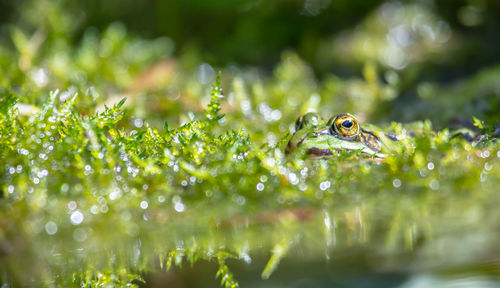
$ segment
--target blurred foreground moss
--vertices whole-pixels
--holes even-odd
[[[129,114],[122,108],[125,98],[114,107],[83,116],[75,105],[78,97],[90,97],[76,94],[63,98],[59,92],[53,92],[40,110],[29,117],[18,114],[17,95],[8,89],[1,90],[2,110],[0,124],[2,150],[0,216],[0,265],[2,281],[9,285],[80,286],[89,287],[138,285],[143,282],[140,274],[155,268],[164,269],[204,260],[219,264],[217,275],[225,287],[237,287],[237,280],[226,263],[227,258],[247,262],[260,255],[269,255],[269,263],[262,270],[262,278],[269,278],[283,257],[296,257],[298,250],[300,257],[328,257],[343,249],[364,249],[371,258],[370,265],[379,269],[394,269],[404,260],[431,268],[438,263],[444,267],[494,261],[496,251],[487,246],[498,239],[499,212],[495,205],[498,201],[500,147],[493,137],[474,146],[463,139],[453,138],[447,129],[434,134],[429,121],[411,124],[411,129],[420,129],[423,133],[408,139],[401,151],[391,156],[383,163],[372,163],[356,157],[337,157],[317,161],[284,157],[283,149],[287,136],[273,145],[258,137],[253,141],[253,131],[236,130],[225,125],[220,101],[224,98],[219,77],[210,94],[210,101],[203,113],[191,114],[190,120],[175,129],[165,123],[161,129],[145,123],[132,129],[120,127]],[[395,122],[390,130],[401,133],[406,127]],[[237,91],[239,84],[236,80],[230,90]],[[468,242],[480,240],[481,247]]]

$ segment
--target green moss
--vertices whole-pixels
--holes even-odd
[[[496,224],[495,211],[490,211],[498,182],[498,143],[492,138],[487,143],[474,147],[463,139],[452,138],[446,130],[434,135],[429,122],[413,124],[413,128],[420,128],[422,132],[404,142],[403,149],[388,157],[385,163],[371,164],[352,154],[323,160],[284,158],[283,147],[288,135],[275,146],[253,144],[251,132],[235,131],[223,124],[223,115],[219,114],[222,90],[219,79],[212,90],[205,118],[194,117],[176,129],[158,129],[147,124],[139,128],[118,128],[130,114],[121,109],[126,99],[100,113],[81,115],[75,106],[77,95],[64,102],[53,92],[41,110],[29,117],[19,115],[14,108],[18,98],[9,93],[4,95],[5,106],[1,126],[2,131],[10,131],[3,160],[1,213],[3,238],[9,249],[3,251],[2,269],[7,281],[20,284],[29,279],[49,285],[70,284],[92,287],[100,285],[124,285],[139,277],[133,271],[143,271],[152,265],[148,259],[164,255],[166,268],[182,264],[184,257],[192,264],[202,259],[218,263],[221,282],[225,287],[237,287],[237,283],[224,260],[229,255],[235,259],[241,250],[251,254],[264,250],[273,251],[268,264],[263,268],[262,277],[267,280],[291,247],[303,247],[313,255],[358,244],[380,250],[383,259],[388,255],[418,251],[444,237],[442,229],[467,222],[481,230]],[[27,260],[33,264],[29,270],[19,269]],[[447,257],[440,252],[431,251],[432,257]],[[404,126],[395,123],[394,132],[401,132]]]
[[[13,286],[84,287],[143,286],[147,274],[207,262],[218,266],[214,274],[224,287],[237,287],[239,277],[231,270],[234,262],[248,263],[255,259],[266,259],[255,275],[264,279],[272,278],[286,259],[339,259],[353,266],[359,265],[396,270],[410,261],[431,269],[436,262],[446,269],[466,264],[481,272],[488,255],[498,238],[498,200],[500,149],[492,116],[498,107],[470,114],[467,103],[474,103],[476,92],[481,90],[484,76],[493,77],[495,70],[465,80],[466,86],[440,87],[446,97],[425,94],[424,101],[430,101],[435,111],[446,110],[446,115],[468,116],[477,129],[466,131],[484,136],[482,141],[472,143],[455,136],[452,128],[441,128],[446,116],[408,123],[393,122],[389,107],[416,120],[412,103],[398,103],[403,88],[394,83],[404,72],[385,71],[370,58],[358,72],[364,77],[341,78],[332,74],[317,79],[311,67],[294,52],[285,52],[271,75],[255,69],[230,67],[217,74],[192,68],[193,58],[161,59],[171,48],[165,38],[146,40],[131,36],[122,24],[112,24],[101,34],[95,29],[87,28],[80,42],[72,43],[64,31],[12,28],[8,37],[14,46],[0,45],[0,82],[0,222],[0,282]],[[301,113],[316,110],[325,118],[341,112],[349,112],[401,136],[413,130],[416,136],[404,138],[385,162],[370,162],[355,153],[342,153],[339,157],[317,160],[283,155],[295,120]],[[367,260],[346,260],[339,252],[352,250],[365,252]],[[60,7],[48,5],[47,25],[56,26]],[[459,106],[451,103],[451,96],[465,90]],[[438,91],[425,86],[420,92]],[[381,81],[383,75],[395,81]]]

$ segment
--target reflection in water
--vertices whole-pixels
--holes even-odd
[[[432,275],[425,274],[421,275],[417,275],[413,276],[404,283],[397,288],[426,288],[430,287],[449,288],[468,288],[472,287],[479,288],[496,288],[500,286],[500,281],[487,278],[487,277],[464,275],[456,275],[455,278],[449,277],[443,277]]]

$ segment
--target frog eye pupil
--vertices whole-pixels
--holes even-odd
[[[342,126],[346,128],[351,128],[353,126],[353,122],[350,120],[346,120],[342,122]]]

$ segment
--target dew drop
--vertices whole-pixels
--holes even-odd
[[[117,198],[121,197],[121,191],[120,189],[116,187],[109,195],[109,199],[112,200],[119,199]]]
[[[300,191],[306,191],[308,187],[305,183],[300,183],[298,186]]]
[[[264,184],[259,182],[256,187],[257,190],[259,191],[263,191],[264,187],[265,187]]]
[[[142,128],[144,123],[142,119],[138,118],[137,117],[134,121],[134,126],[138,128]]]
[[[77,207],[77,203],[74,201],[70,201],[67,206],[69,206],[67,207],[71,210],[75,210]]]
[[[486,171],[490,171],[493,167],[493,165],[487,162],[484,164],[484,168]]]
[[[395,188],[399,188],[400,187],[402,183],[400,179],[396,178],[395,178],[392,183]]]
[[[21,148],[22,149],[18,149],[18,153],[19,153],[26,156],[29,155],[29,151],[27,149]],[[498,154],[499,156],[500,158],[500,150]]]
[[[84,219],[84,215],[78,210],[77,210],[73,212],[70,217],[71,223],[74,225],[78,225],[82,223]]]
[[[48,158],[48,156],[44,153],[40,153],[39,156],[39,158],[43,160],[47,160]]]
[[[45,224],[45,229],[47,233],[47,234],[52,235],[56,234],[58,230],[58,228],[57,224],[51,221],[50,221]]]
[[[308,174],[308,169],[307,167],[303,167],[305,168],[301,169],[300,174],[304,177],[306,177]]]
[[[289,173],[289,180],[292,185],[295,185],[299,183],[299,180],[296,174],[294,173]]]
[[[92,205],[91,209],[90,207],[90,212],[95,215],[98,214],[99,210],[99,209],[98,205]]]
[[[245,263],[250,264],[252,261],[251,257],[246,253],[244,252],[240,252],[238,256],[240,260],[241,258]]]
[[[327,180],[328,181],[321,182],[319,186],[322,191],[324,191],[330,187],[331,186],[331,182]]]
[[[184,211],[185,209],[185,205],[181,202],[177,202],[176,204],[175,202],[174,208],[176,211],[180,213]]]
[[[277,161],[273,158],[267,158],[265,161],[267,166],[271,167],[275,166],[276,162]]]
[[[433,162],[429,162],[427,165],[427,167],[429,170],[433,170],[434,168],[434,163]]]

